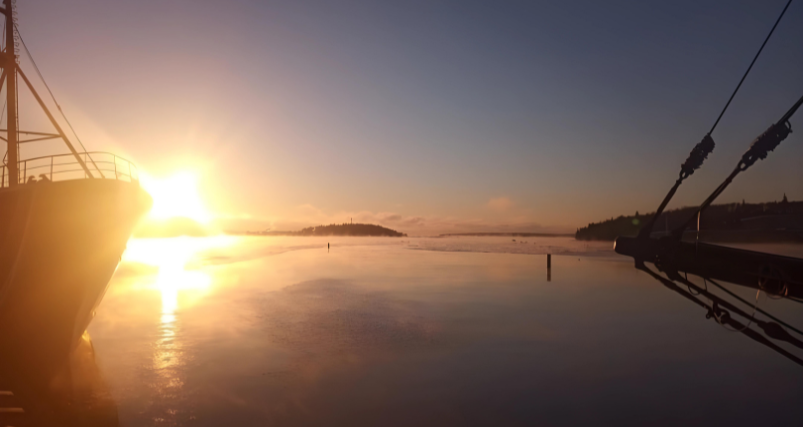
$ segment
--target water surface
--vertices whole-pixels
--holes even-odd
[[[222,237],[132,240],[90,329],[98,366],[117,405],[121,426],[417,425],[792,425],[803,418],[803,368],[771,349],[716,323],[701,309],[610,251],[610,244],[588,244],[570,239],[522,238],[372,239]],[[803,325],[800,304],[759,297],[759,306],[799,328]],[[549,279],[543,252],[555,252]],[[801,356],[803,350],[778,340],[779,347]],[[756,292],[730,287],[745,299],[754,300]]]

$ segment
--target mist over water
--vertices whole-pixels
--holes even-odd
[[[559,2],[366,2],[210,0],[78,1],[4,0],[0,127],[6,149],[0,175],[0,426],[597,426],[797,426],[803,419],[803,146],[799,130],[803,108],[803,5],[791,1]]]
[[[803,415],[796,400],[803,392],[803,369],[774,352],[705,318],[705,311],[667,290],[647,274],[633,269],[631,260],[613,255],[609,243],[588,244],[565,238],[380,238],[218,237],[203,238],[133,239],[90,328],[99,367],[118,406],[120,425],[410,425],[613,424],[622,425],[733,424],[787,424]],[[761,299],[760,306],[791,323],[803,327],[798,308],[792,302]],[[544,255],[553,252],[549,282]],[[733,290],[749,300],[755,294],[732,286]],[[785,408],[780,411],[754,411],[755,406]],[[778,393],[750,393],[754,390],[774,390]]]

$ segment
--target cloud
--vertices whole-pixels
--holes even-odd
[[[486,205],[489,208],[495,211],[500,212],[505,212],[510,210],[514,206],[514,202],[507,197],[499,197],[490,199]]]

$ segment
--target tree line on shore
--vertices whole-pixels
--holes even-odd
[[[792,232],[803,232],[803,201],[789,202],[784,194],[783,200],[779,202],[751,203],[736,203],[712,205],[700,216],[700,230],[717,231],[740,231],[768,229],[788,230]],[[655,213],[640,214],[636,211],[635,215],[621,216],[596,223],[577,229],[574,237],[578,240],[600,240],[613,241],[619,236],[636,236],[641,228],[650,221]],[[680,226],[694,214],[699,207],[693,206],[666,211],[659,217],[653,227],[653,232],[671,231]]]
[[[252,234],[274,236],[376,236],[399,237],[406,237],[407,234],[374,224],[350,223],[337,224],[322,225],[304,228],[298,231],[277,231],[251,232],[247,234]]]

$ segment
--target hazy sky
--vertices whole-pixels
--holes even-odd
[[[153,176],[167,175],[179,169],[198,170],[207,205],[219,216],[251,219],[247,227],[287,227],[348,219],[377,221],[401,230],[568,230],[613,216],[654,210],[674,180],[689,151],[708,130],[786,1],[631,1],[513,2],[429,1],[369,2],[345,1],[68,1],[18,0],[19,28],[39,67],[89,149],[122,151]],[[727,175],[749,143],[803,95],[803,4],[793,4],[714,135],[718,146],[706,165],[684,184],[671,206],[698,204]],[[803,197],[803,137],[794,132],[773,154],[736,180],[720,201],[761,201]],[[802,111],[792,121],[793,129],[803,129]]]

